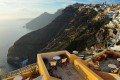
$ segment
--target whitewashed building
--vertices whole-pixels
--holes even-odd
[[[113,17],[114,20],[117,16],[117,14],[114,14]]]
[[[97,11],[97,12],[101,9],[96,7],[92,9],[96,11]]]
[[[113,14],[111,13],[112,14],[107,14],[109,19],[110,17],[112,19],[113,18]]]

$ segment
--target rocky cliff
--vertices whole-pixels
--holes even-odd
[[[36,61],[36,54],[43,48],[51,41],[55,38],[54,37],[59,35],[64,29],[68,24],[73,17],[75,12],[78,9],[76,9],[72,7],[68,7],[64,9],[62,14],[59,16],[48,25],[43,28],[36,31],[34,31],[25,35],[15,42],[13,46],[9,49],[7,57],[7,62],[10,64],[15,66],[16,67],[21,67],[23,61],[28,60],[28,61],[27,65],[28,64],[32,63]]]
[[[18,67],[22,67],[21,66],[23,62],[28,60],[27,64],[29,64],[35,62],[37,58],[36,57],[38,56],[36,56],[38,52],[45,52],[52,51],[63,50],[65,49],[71,52],[71,51],[76,50],[80,51],[84,51],[86,47],[90,48],[90,47],[95,45],[99,41],[104,41],[107,34],[105,30],[104,29],[102,33],[101,31],[101,27],[102,29],[109,21],[109,19],[107,19],[99,21],[95,21],[94,19],[98,13],[91,8],[84,8],[84,7],[80,9],[76,8],[74,8],[71,6],[69,6],[64,9],[62,14],[59,16],[49,24],[41,29],[32,32],[27,34],[14,43],[14,44],[9,50],[7,59],[8,63]],[[99,35],[99,36],[97,35],[98,33]]]
[[[52,14],[45,12],[39,16],[32,20],[26,24],[26,28],[32,30],[37,30],[44,27],[45,26],[49,24],[57,17],[62,14],[62,9],[59,9],[58,11],[53,14]]]

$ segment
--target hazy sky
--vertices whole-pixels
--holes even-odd
[[[76,2],[87,3],[97,3],[105,1],[106,0],[0,0],[0,20],[11,19],[26,18],[33,18],[39,16],[41,13],[46,12],[54,13],[57,9],[64,8],[66,5],[71,4]],[[119,3],[120,1],[120,0],[107,0],[107,2],[112,3]]]

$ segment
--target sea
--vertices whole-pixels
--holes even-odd
[[[26,34],[32,31],[32,30],[27,29],[24,27],[26,23],[30,21],[29,19],[18,19],[14,20],[2,20],[4,21],[0,20],[0,75],[7,73],[16,69],[17,68],[15,68],[7,63],[7,58],[8,50],[14,43],[15,42],[21,37]]]

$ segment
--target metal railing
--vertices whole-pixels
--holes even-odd
[[[28,65],[24,67],[13,71],[2,75],[0,75],[1,80],[4,79],[5,79],[15,76],[20,75],[24,73],[28,72],[35,67],[38,69],[38,67],[37,63],[33,63],[33,64]]]

